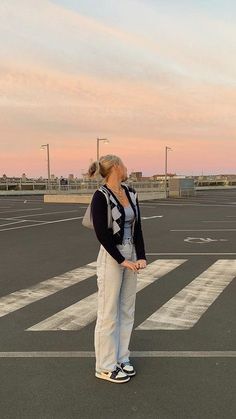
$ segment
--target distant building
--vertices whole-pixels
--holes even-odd
[[[152,180],[158,181],[156,180],[165,180],[165,174],[156,174],[152,176],[149,178]],[[176,174],[168,173],[167,174],[167,178],[177,177],[176,176]]]
[[[145,181],[143,182],[147,181],[151,181],[151,180],[150,176],[142,176],[141,179],[142,182]]]
[[[133,181],[141,181],[142,179],[142,172],[131,172],[129,176],[129,179]]]
[[[235,186],[236,184],[236,175],[234,174],[220,174],[218,175],[206,175],[194,176],[195,184],[198,186]]]

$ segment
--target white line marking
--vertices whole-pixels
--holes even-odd
[[[53,277],[41,282],[34,285],[28,288],[18,290],[8,295],[4,296],[0,298],[0,317],[4,316],[39,300],[71,286],[85,280],[90,277],[94,276],[96,273],[96,262],[93,262],[86,265],[67,272],[61,275]]]
[[[69,211],[57,211],[44,213],[32,214],[28,215],[27,213],[27,218],[30,217],[32,217],[40,215],[40,216],[55,214],[67,213],[78,212],[78,210],[71,210]],[[26,215],[22,215],[20,216],[10,217],[13,219],[17,219],[26,217],[24,216]]]
[[[157,206],[158,205],[147,205],[140,203],[139,205],[140,207],[149,208],[155,208],[156,210]]]
[[[19,220],[21,221],[16,221],[9,223],[0,224],[0,230],[1,228],[2,227],[6,227],[4,226],[12,225],[25,222],[25,220]],[[2,218],[1,220],[3,220]]]
[[[185,287],[135,329],[140,330],[182,330],[189,329],[197,323],[201,317],[236,276],[236,260],[218,260],[204,272]]]
[[[25,219],[22,221],[27,222],[40,223],[45,224],[45,221],[39,220],[29,220]]]
[[[0,211],[0,214],[3,213],[15,212],[28,211],[33,211],[44,209],[41,207],[39,208],[29,209],[23,208],[25,209],[21,209],[6,211]]]
[[[187,206],[204,207],[226,207],[230,208],[235,206],[231,204],[230,203],[228,204],[194,204],[188,203],[190,204],[184,203],[178,203],[174,204],[170,203],[158,203],[158,207],[159,205],[166,206]]]
[[[189,358],[210,357],[236,357],[236,351],[132,351],[130,356],[137,357],[173,357],[180,358],[178,357]]]
[[[42,220],[35,220],[21,219],[19,220],[20,217],[16,217],[12,218],[0,218],[0,220],[7,221],[15,221],[11,223],[12,224],[14,224],[22,222],[26,222],[41,223],[45,224],[45,219],[44,221]],[[10,225],[10,222],[9,224],[4,224],[0,225],[0,227],[5,227],[6,225]]]
[[[136,358],[140,357],[151,358],[155,357],[168,358],[236,358],[236,351],[131,351],[130,356]],[[13,352],[0,352],[0,358],[95,358],[95,351],[23,351],[15,351]]]
[[[164,216],[162,215],[156,215],[154,216],[148,216],[140,217],[144,220],[151,219],[159,218],[162,218]]]
[[[19,202],[19,203],[24,202],[25,198],[21,200],[21,199],[4,198],[2,198],[2,194],[0,194],[0,201],[5,202],[3,201]],[[32,199],[28,199],[28,195],[23,195],[26,197],[27,201],[28,202],[37,203],[35,204],[42,203],[43,203],[43,199],[42,198]]]
[[[146,253],[147,256],[157,256],[155,255],[163,256],[172,255],[176,256],[181,255],[199,255],[203,256],[214,255],[236,255],[236,253],[224,253],[220,252],[216,253],[205,253],[207,252],[201,253],[197,252],[193,253],[183,252],[185,253]]]
[[[235,223],[236,221],[236,220],[209,220],[207,221],[202,221],[200,222],[207,223]]]
[[[192,231],[236,231],[236,229],[182,229],[184,230],[180,229],[175,229],[177,230],[169,230],[172,232],[185,232],[189,231],[187,232]]]
[[[51,221],[39,222],[40,224],[27,225],[18,227],[14,227],[5,229],[1,229],[0,227],[0,232],[13,230],[26,228],[33,227],[44,226],[42,225],[57,223],[62,222],[75,220],[82,219],[83,217],[82,215],[81,217],[77,217],[66,219],[57,220]]]
[[[83,299],[50,317],[27,329],[31,331],[54,330],[78,330],[84,327],[96,319],[97,313],[97,292]],[[153,262],[147,266],[144,271],[138,274],[137,287],[137,292],[143,289],[166,274],[173,270],[185,262],[187,260],[166,260],[158,260]]]

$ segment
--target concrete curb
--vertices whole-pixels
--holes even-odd
[[[92,194],[83,195],[69,194],[45,194],[44,197],[44,202],[47,203],[84,203],[88,204],[91,202]],[[151,200],[156,199],[164,199],[165,197],[165,193],[163,192],[138,192],[139,201]]]

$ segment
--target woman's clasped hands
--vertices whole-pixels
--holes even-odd
[[[145,259],[140,259],[136,261],[135,262],[127,260],[125,260],[120,264],[123,266],[126,268],[127,268],[136,272],[139,272],[140,269],[142,269],[146,268],[147,264]]]

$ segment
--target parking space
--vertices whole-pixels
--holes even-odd
[[[53,204],[44,204],[42,197],[30,199],[27,197],[20,197],[17,199],[9,199],[11,204],[7,208],[4,204],[5,198],[0,198],[0,232],[39,226],[55,222],[57,223],[74,220],[81,219],[81,218],[86,207],[82,205],[67,205],[61,204],[57,205]]]

